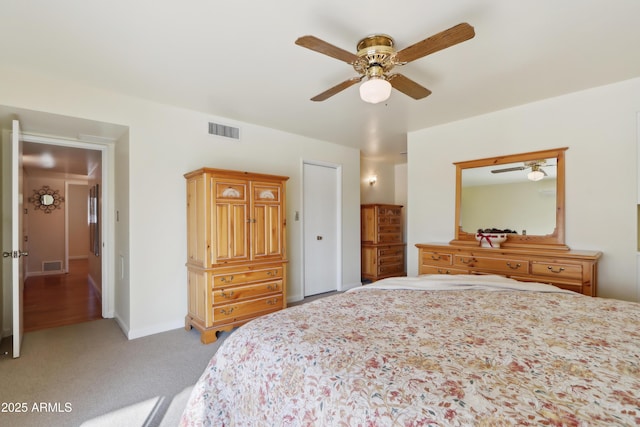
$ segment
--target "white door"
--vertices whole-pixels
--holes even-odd
[[[22,172],[22,144],[20,136],[19,122],[14,119],[11,140],[5,144],[3,155],[4,163],[8,166],[3,174],[3,179],[8,183],[4,188],[8,190],[3,202],[3,214],[6,219],[11,219],[4,222],[3,236],[9,236],[3,239],[3,262],[10,265],[8,269],[9,273],[3,275],[3,289],[11,285],[12,293],[12,322],[13,344],[13,358],[19,358],[23,332],[23,313],[24,265],[21,258],[29,254],[23,250],[22,233]]]
[[[341,272],[338,266],[341,258],[340,222],[340,202],[339,169],[335,166],[329,166],[307,163],[303,164],[303,222],[304,230],[303,234],[304,244],[304,297],[337,290],[339,285]]]

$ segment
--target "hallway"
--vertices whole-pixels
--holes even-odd
[[[46,276],[34,276],[26,279],[24,290],[24,333],[28,332],[100,319],[102,319],[100,295],[88,281],[88,259],[69,260],[69,273]]]

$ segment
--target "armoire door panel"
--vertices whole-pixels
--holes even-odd
[[[226,262],[236,260],[248,259],[248,236],[247,231],[248,227],[247,209],[245,204],[218,203],[216,206],[216,224],[215,251],[217,255],[216,259],[214,263]]]
[[[253,229],[253,253],[256,258],[266,257],[283,256],[282,245],[282,217],[280,205],[267,204],[263,205],[256,204],[254,207],[254,220],[252,221]]]
[[[204,199],[197,196],[203,193],[205,182],[203,178],[188,180],[187,191],[187,211],[188,223],[187,232],[189,237],[188,242],[188,263],[203,266],[205,266],[206,261],[207,241],[208,241],[206,233],[198,233],[198,230],[205,230],[206,212],[206,205]]]

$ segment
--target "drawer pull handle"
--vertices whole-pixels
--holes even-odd
[[[435,261],[437,261],[441,259],[441,256],[439,255],[431,255],[431,259]]]
[[[560,273],[565,270],[563,267],[560,267],[556,270],[554,270],[552,266],[547,266],[548,270],[554,273]]]
[[[522,264],[518,263],[514,266],[509,262],[507,262],[506,265],[510,268],[515,270],[521,267],[521,265]]]
[[[278,300],[274,298],[275,299],[271,299],[266,301],[267,305],[273,305],[277,304]]]
[[[235,291],[230,291],[228,294],[223,291],[221,291],[221,296],[228,299],[233,298],[234,292]]]
[[[461,258],[461,262],[464,264],[469,264],[475,261],[475,259],[473,258]]]
[[[277,284],[268,284],[267,286],[267,290],[271,291],[275,291],[280,289],[279,288]]]
[[[233,275],[231,276],[229,276],[228,280],[227,277],[223,277],[219,280],[222,282],[229,282],[233,281],[234,277]]]
[[[275,270],[273,271],[267,271],[267,275],[270,276],[277,276],[278,272],[279,271]]]
[[[227,309],[224,309],[226,308],[220,309],[220,313],[224,315],[230,315],[235,309],[235,307],[231,307]]]
[[[438,274],[451,274],[449,270],[444,270],[444,271],[440,269],[437,269]]]

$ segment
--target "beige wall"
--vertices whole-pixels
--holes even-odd
[[[105,187],[111,186],[113,193],[102,197],[111,197],[110,212],[118,216],[107,235],[104,253],[109,252],[114,261],[112,271],[107,272],[114,285],[114,314],[129,337],[133,338],[183,326],[186,309],[186,221],[184,173],[205,166],[276,174],[290,177],[287,188],[289,279],[288,299],[293,301],[302,297],[302,241],[301,222],[293,221],[295,211],[301,211],[301,173],[303,160],[313,160],[342,165],[342,219],[343,223],[342,250],[342,289],[360,285],[359,213],[360,195],[360,155],[358,150],[335,144],[202,113],[150,102],[123,95],[81,86],[76,83],[45,77],[0,65],[0,104],[15,107],[128,126],[129,133],[115,144],[112,161],[115,166]],[[209,135],[206,128],[209,121],[241,127],[241,141],[234,141]]]
[[[379,203],[395,204],[395,172],[394,165],[387,163],[369,159],[362,157],[360,163],[360,190],[362,204]],[[369,180],[374,175],[377,179],[374,185],[370,185]]]
[[[408,214],[409,258],[409,274],[417,274],[417,250],[413,245],[420,242],[449,242],[454,236],[455,192],[455,169],[452,162],[568,146],[566,154],[566,244],[573,249],[598,250],[604,252],[599,267],[599,296],[638,300],[636,257],[637,241],[637,114],[640,110],[640,78],[615,84],[596,88],[410,133],[408,140],[408,178],[409,210]],[[434,181],[439,185],[424,185]]]
[[[48,213],[40,209],[36,210],[30,199],[34,197],[34,191],[40,190],[44,186],[48,186],[52,190],[57,190],[62,197],[66,199],[64,179],[53,177],[39,176],[35,177],[25,176],[23,191],[27,214],[24,219],[27,231],[29,255],[26,259],[26,275],[48,274],[42,270],[42,263],[46,261],[61,261],[61,269],[54,273],[60,273],[64,270],[65,250],[65,210],[67,205],[66,201],[62,203],[60,209],[55,209]]]
[[[464,231],[474,233],[479,229],[493,228],[514,230],[521,234],[540,235],[548,235],[554,232],[556,220],[556,179],[545,179],[535,182],[525,180],[521,182],[512,183],[463,187],[461,192],[462,206],[460,214],[460,222]]]
[[[68,251],[69,259],[86,259],[89,252],[89,243],[88,222],[87,218],[88,212],[87,206],[88,194],[88,186],[85,182],[84,184],[67,184],[67,190],[66,205],[68,212]]]

